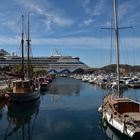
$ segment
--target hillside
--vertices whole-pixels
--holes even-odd
[[[108,65],[101,68],[92,68],[87,71],[89,73],[94,73],[92,72],[99,73],[109,73],[114,72],[112,73],[116,72],[116,64],[111,64],[113,65]],[[120,67],[120,73],[123,73],[121,74],[125,73],[136,72],[140,72],[140,66],[138,65],[133,66],[125,64],[121,64]]]
[[[125,64],[121,64],[120,67],[120,72],[122,73],[135,72],[140,72],[140,66],[138,65],[133,66]],[[111,64],[113,65],[108,65],[101,68],[99,69],[103,70],[108,73],[109,72],[116,72],[116,64]]]

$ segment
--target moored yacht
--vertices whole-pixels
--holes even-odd
[[[40,96],[38,91],[35,91],[35,87],[33,83],[33,81],[30,77],[30,73],[29,69],[30,63],[29,64],[30,60],[29,54],[30,54],[28,51],[28,71],[27,75],[29,76],[25,77],[24,64],[24,25],[23,27],[24,23],[24,17],[22,14],[22,34],[21,43],[22,55],[21,72],[20,72],[21,74],[18,80],[13,80],[12,83],[11,91],[6,94],[7,97],[9,97],[9,100],[12,102],[26,102],[34,100],[39,98]],[[28,34],[27,45],[29,51],[30,49],[29,50],[30,45],[29,28],[29,17],[28,20]]]
[[[102,118],[109,124],[113,127],[119,131],[123,134],[135,139],[139,139],[140,137],[140,103],[137,102],[127,98],[122,95],[120,88],[120,79],[119,60],[119,37],[118,39],[119,33],[118,27],[117,12],[117,0],[114,0],[114,10],[115,26],[116,44],[117,68],[117,87],[116,89],[112,89],[103,99],[103,103],[102,104],[99,108],[99,110],[102,114]]]

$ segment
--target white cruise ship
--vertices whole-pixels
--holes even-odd
[[[56,54],[56,55],[53,54],[52,56],[48,57],[31,57],[30,60],[31,65],[33,65],[35,67],[41,67],[47,70],[48,71],[55,71],[59,73],[62,72],[66,71],[73,72],[79,69],[81,69],[85,70],[89,69],[89,66],[84,63],[80,61],[79,57],[65,56],[60,55]],[[9,55],[9,53],[2,49],[0,51],[0,55],[2,52],[6,52],[4,54],[3,60],[1,57],[0,60],[0,66],[21,64],[21,57],[16,55]],[[27,59],[25,56],[25,64],[27,63]]]

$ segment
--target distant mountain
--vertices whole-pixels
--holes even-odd
[[[116,69],[117,65],[115,64],[110,64],[112,65],[108,65],[100,68],[92,68],[87,71],[89,73],[94,73],[92,72],[97,73],[111,73],[111,72],[115,73],[116,71]],[[135,66],[124,64],[120,64],[120,73],[122,74],[132,72],[140,72],[140,65],[133,65]]]
[[[120,71],[121,73],[134,72],[140,72],[140,66],[138,65],[133,66],[125,64],[120,64]],[[116,72],[116,69],[117,65],[115,64],[111,64],[113,65],[108,65],[101,68],[100,69],[105,71],[106,72]]]

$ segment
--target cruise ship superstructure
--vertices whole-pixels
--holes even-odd
[[[79,57],[66,56],[58,55],[53,55],[49,57],[31,57],[30,63],[35,67],[40,67],[46,69],[47,71],[51,71],[53,70],[57,72],[62,72],[66,70],[72,72],[76,71],[77,69],[81,69],[85,70],[89,69],[89,66],[84,63],[80,61]],[[0,59],[0,66],[4,66],[20,64],[21,62],[21,57],[16,55],[9,55],[9,53],[4,53],[8,55],[4,55],[4,59]],[[27,59],[25,56],[25,64],[27,63]],[[4,50],[2,49],[1,49],[0,52]]]

